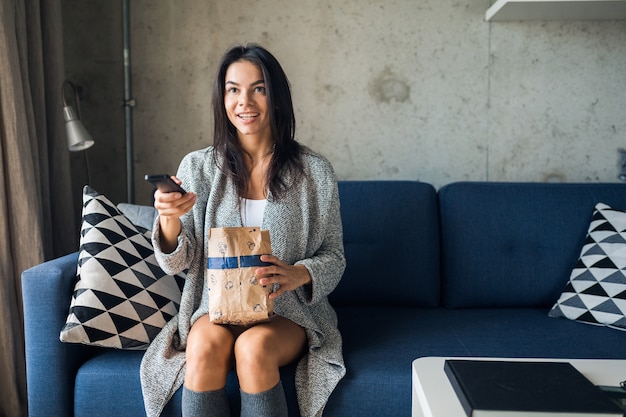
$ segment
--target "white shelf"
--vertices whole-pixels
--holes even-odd
[[[626,20],[626,0],[497,0],[487,11],[485,17],[487,21],[543,20]]]

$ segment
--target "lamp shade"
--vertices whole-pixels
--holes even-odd
[[[79,119],[71,106],[65,106],[63,109],[68,147],[69,151],[75,152],[76,151],[81,151],[89,148],[94,145],[94,141]]]

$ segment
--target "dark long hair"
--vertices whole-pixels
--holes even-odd
[[[253,63],[259,67],[264,79],[270,116],[270,122],[274,143],[274,149],[266,179],[271,196],[275,200],[279,199],[287,189],[301,178],[304,174],[300,153],[301,146],[295,139],[295,119],[289,82],[284,71],[275,57],[267,49],[255,44],[233,46],[222,57],[213,88],[212,102],[214,114],[214,147],[216,151],[216,160],[220,169],[234,180],[239,196],[244,196],[248,189],[249,178],[243,157],[244,153],[238,138],[236,128],[229,122],[224,103],[226,71],[232,63],[243,60]]]

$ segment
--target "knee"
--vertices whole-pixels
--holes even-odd
[[[219,368],[229,368],[232,362],[233,350],[232,340],[210,334],[196,333],[191,332],[188,338],[186,349],[186,365],[188,370],[203,370]]]
[[[197,339],[190,339],[187,344],[186,351],[186,365],[188,369],[205,368],[207,364],[211,358],[216,356],[212,353],[215,351],[219,351],[219,349],[216,349],[209,345],[209,343],[203,343]]]
[[[273,342],[270,338],[265,336],[263,332],[245,332],[236,340],[234,348],[235,359],[238,369],[244,368],[251,369],[256,369],[269,366],[273,366],[276,362],[275,358],[277,350],[273,347]]]
[[[217,390],[223,388],[226,382],[227,375],[233,364],[233,337],[228,329],[213,327],[213,325],[202,325],[201,322],[198,326],[194,325],[187,340],[186,355],[185,385],[188,389],[199,392]]]

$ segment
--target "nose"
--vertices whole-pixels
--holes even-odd
[[[244,107],[247,105],[251,105],[250,106],[254,105],[254,100],[252,94],[252,92],[244,91],[239,96],[239,100],[238,105]]]

